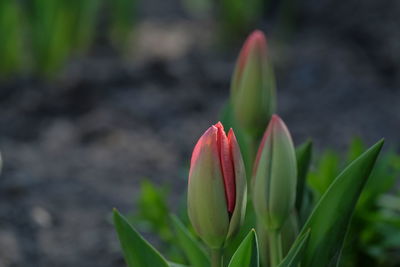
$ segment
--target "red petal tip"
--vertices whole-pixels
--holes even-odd
[[[276,114],[274,114],[271,116],[271,120],[272,122],[276,122],[280,120],[281,120],[280,116]]]
[[[286,134],[290,135],[289,131],[285,123],[278,115],[274,114],[273,114],[271,118],[271,122],[270,122],[272,127],[274,128],[279,132],[284,132]]]
[[[213,126],[210,126],[199,139],[196,144],[192,153],[191,161],[191,165],[194,165],[197,160],[198,157],[202,146],[205,144],[209,144],[214,140],[217,138],[217,134],[218,130],[217,127]]]
[[[267,43],[266,38],[263,32],[259,30],[255,30],[249,35],[244,44],[241,50],[238,60],[239,75],[240,77],[249,55],[252,50],[257,50],[259,54],[264,54],[266,51],[267,47]]]
[[[222,130],[224,130],[224,128],[221,122],[219,120],[217,123],[213,125],[213,126],[218,128]]]
[[[260,42],[262,44],[266,44],[266,38],[264,33],[260,30],[254,30],[250,35],[248,38],[248,41],[252,43],[253,42]]]

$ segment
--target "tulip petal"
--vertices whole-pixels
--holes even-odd
[[[247,186],[246,173],[243,160],[238,142],[232,129],[228,133],[228,138],[230,146],[235,174],[236,196],[235,203],[236,203],[231,217],[228,235],[228,239],[236,233],[240,226],[243,222],[246,210],[247,198]]]
[[[277,115],[273,115],[266,131],[259,149],[254,169],[253,192],[253,203],[257,214],[264,222],[267,228],[274,230],[280,229],[294,207],[296,193],[297,171],[296,157],[292,140],[289,132],[285,124]]]
[[[244,44],[240,52],[237,62],[237,72],[235,76],[235,81],[238,82],[242,77],[243,71],[245,67],[247,62],[249,59],[250,53],[256,53],[259,55],[264,55],[266,52],[267,46],[267,42],[265,36],[262,31],[258,30],[255,30],[247,39]]]
[[[278,225],[282,225],[285,219],[294,207],[296,194],[297,182],[297,165],[294,147],[291,136],[285,124],[277,115],[273,115],[271,119],[271,123],[273,126],[273,157],[271,169],[271,177],[277,177],[271,179],[270,189],[269,208],[271,214],[276,214],[273,224]],[[286,201],[282,201],[283,198]]]
[[[191,165],[189,174],[188,193],[188,214],[194,228],[197,233],[210,248],[220,248],[224,244],[229,224],[229,218],[228,214],[223,180],[219,157],[218,142],[218,128],[212,125],[203,135],[197,143],[192,156]]]
[[[248,38],[242,48],[236,64],[231,83],[231,103],[233,108],[235,119],[240,127],[248,134],[255,138],[259,138],[264,130],[272,113],[274,112],[276,103],[275,88],[275,81],[272,66],[268,57],[267,50],[267,42],[264,34],[260,31],[256,29]]]
[[[230,143],[222,125],[220,121],[215,125],[218,129],[218,140],[220,160],[225,188],[226,202],[227,202],[228,212],[231,213],[233,212],[235,205],[235,190],[236,192],[235,183],[235,176],[232,159],[232,155],[230,145]]]

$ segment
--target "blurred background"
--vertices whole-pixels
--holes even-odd
[[[400,0],[352,0],[344,1],[322,0],[90,0],[0,0],[0,148],[3,159],[3,170],[0,179],[0,267],[23,266],[124,266],[122,255],[110,219],[111,208],[117,207],[124,213],[134,212],[137,206],[139,185],[144,178],[166,187],[170,209],[176,209],[186,188],[187,165],[193,145],[205,129],[218,120],[220,112],[229,95],[230,78],[241,44],[253,29],[261,29],[267,34],[278,83],[278,110],[292,132],[296,145],[312,137],[318,150],[329,148],[345,150],[353,136],[360,136],[368,146],[384,136],[387,141],[386,146],[398,150],[400,114]]]

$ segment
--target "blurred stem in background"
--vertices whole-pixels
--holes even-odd
[[[1,0],[0,5],[0,35],[8,37],[3,39],[0,45],[0,77],[7,78],[11,75],[32,74],[48,78],[53,77],[71,57],[82,56],[86,54],[93,45],[98,36],[104,37],[118,50],[124,52],[134,34],[133,30],[135,25],[138,0],[87,0],[83,1],[77,0]],[[296,9],[295,0],[182,0],[182,4],[191,15],[197,17],[208,17],[212,14],[220,27],[219,35],[226,44],[236,40],[258,25],[266,11],[278,8],[278,32],[286,35],[293,31]]]
[[[29,14],[28,19],[30,23],[30,34],[32,45],[32,49],[33,69],[45,75],[50,75],[65,61],[67,56],[70,51],[70,45],[72,33],[72,20],[71,16],[73,14],[67,5],[66,1],[38,0],[33,0],[27,8]]]
[[[218,15],[219,22],[221,26],[221,32],[228,40],[238,36],[239,35],[247,33],[249,30],[255,26],[262,16],[265,5],[270,1],[267,0],[218,0]]]
[[[223,44],[230,44],[241,39],[241,37],[245,35],[254,28],[258,28],[261,22],[265,22],[265,17],[269,21],[276,20],[274,33],[275,31],[280,39],[285,39],[291,36],[296,26],[298,4],[296,0],[181,0],[183,6],[190,15],[199,18],[210,18],[210,14],[216,19],[219,30],[218,35]]]
[[[76,42],[75,47],[78,52],[84,52],[88,50],[92,42],[95,38],[96,34],[95,32],[98,20],[99,20],[99,16],[101,5],[101,1],[97,0],[87,0],[83,1],[79,1],[78,4],[74,3],[76,11],[77,16],[74,25],[74,29],[76,29]]]
[[[123,48],[133,27],[135,15],[136,0],[115,0],[111,1],[101,0],[87,0],[83,1],[77,0],[23,0],[19,1],[11,0],[1,0],[0,5],[0,33],[3,38],[0,44],[0,76],[6,78],[13,74],[21,74],[21,69],[31,74],[47,77],[52,77],[65,63],[71,56],[81,56],[89,51],[95,41],[97,34],[106,34],[117,49]],[[97,31],[103,12],[110,12],[109,31]]]
[[[21,17],[20,10],[16,1],[10,1],[4,0],[0,2],[0,34],[1,38],[0,45],[0,77],[5,77],[13,73],[21,70],[22,66],[22,60],[24,55],[23,50],[23,34],[21,24]]]
[[[126,44],[128,43],[130,38],[132,34],[132,26],[134,23],[136,17],[131,14],[136,13],[136,0],[114,0],[109,2],[111,10],[111,14],[109,26],[109,30],[111,38],[110,39],[115,45],[124,49],[126,48]]]

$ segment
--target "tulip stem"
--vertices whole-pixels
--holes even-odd
[[[273,231],[269,231],[268,236],[269,240],[270,260],[270,265],[271,267],[275,267],[279,265],[279,264],[282,260],[283,256],[282,249],[282,245],[281,234],[279,230],[271,230]]]
[[[246,165],[247,173],[247,179],[251,179],[254,163],[258,149],[259,142],[260,140],[251,135],[247,135],[246,134],[245,139],[247,142],[247,167]]]
[[[223,253],[222,249],[211,249],[211,267],[221,267],[223,263]]]

